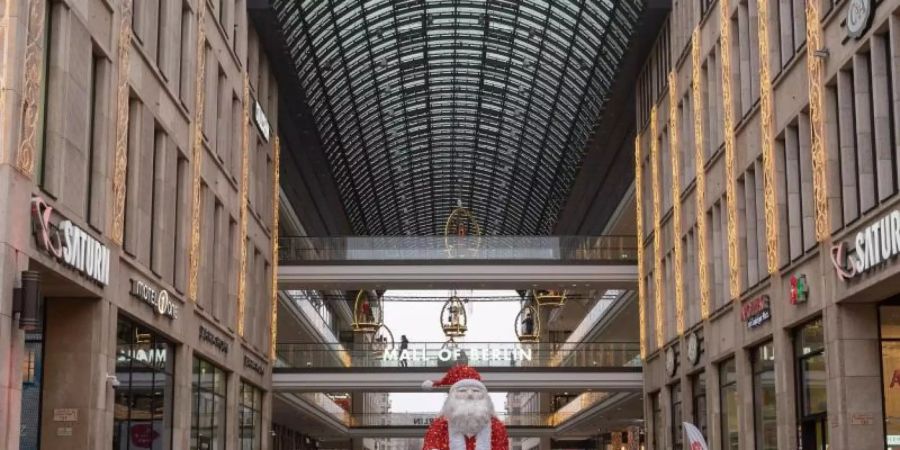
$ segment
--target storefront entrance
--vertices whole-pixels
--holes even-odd
[[[881,345],[883,390],[885,427],[885,449],[892,450],[900,450],[900,305],[895,301],[879,307]]]

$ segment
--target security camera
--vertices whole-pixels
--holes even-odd
[[[109,373],[106,377],[107,382],[114,388],[118,387],[122,384],[121,383],[115,375],[109,375]]]

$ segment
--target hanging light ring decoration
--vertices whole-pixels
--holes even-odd
[[[379,301],[374,302],[370,302],[367,294],[365,290],[360,290],[357,295],[354,305],[354,311],[352,327],[354,332],[366,334],[375,334],[383,324],[383,311]]]
[[[444,231],[445,243],[445,247],[451,257],[460,256],[463,250],[477,251],[480,246],[481,240],[481,228],[471,211],[467,208],[460,206],[453,208],[445,223]]]
[[[467,315],[463,301],[457,295],[452,295],[445,303],[441,311],[440,318],[442,329],[445,335],[451,338],[464,336],[467,330]]]
[[[540,339],[540,322],[537,308],[529,305],[522,308],[515,318],[514,329],[519,341],[523,343],[537,343]]]
[[[560,307],[565,304],[567,297],[567,290],[536,290],[534,293],[535,302],[537,306]]]

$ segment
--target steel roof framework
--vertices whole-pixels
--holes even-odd
[[[576,175],[593,128],[602,113],[606,97],[625,52],[642,6],[642,0],[397,0],[273,0],[274,6],[290,53],[307,96],[349,218],[356,233],[379,235],[433,235],[442,233],[445,219],[458,201],[471,209],[488,234],[549,234]]]

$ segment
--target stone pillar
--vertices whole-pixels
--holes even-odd
[[[18,271],[15,249],[5,243],[0,243],[0,310],[0,361],[4,362],[0,367],[0,448],[17,449],[19,446],[21,417],[22,371],[21,371],[24,349],[24,332],[18,328],[18,321],[13,320],[12,305],[12,291],[16,284],[16,275]],[[0,200],[0,207],[4,204],[6,200]],[[0,218],[0,223],[6,222],[4,218]]]
[[[882,375],[881,371],[879,329],[876,303],[846,304],[830,305],[825,308],[824,318],[825,326],[825,348],[827,373],[828,429],[830,448],[883,448],[885,441],[883,427]]]
[[[351,438],[351,450],[365,450],[365,447],[363,442],[363,438]]]
[[[551,438],[549,437],[541,437],[539,441],[539,443],[538,450],[550,450],[551,448]]]
[[[81,450],[107,448],[111,445],[110,436],[103,432],[111,416],[107,408],[107,398],[113,397],[113,388],[107,380],[109,359],[108,344],[109,333],[107,329],[109,309],[103,301],[91,299],[49,299],[46,303],[46,314],[41,432],[41,448]],[[67,410],[74,413],[70,421],[56,421],[53,414]]]
[[[777,439],[778,449],[795,450],[798,445],[797,410],[795,390],[796,378],[795,371],[792,333],[790,330],[774,329],[773,334],[773,343],[776,361],[775,366],[776,411],[778,424]]]

